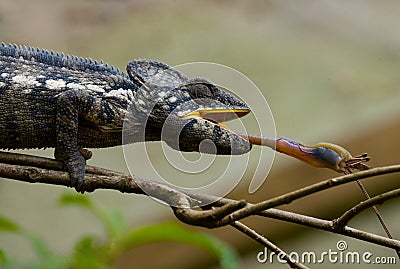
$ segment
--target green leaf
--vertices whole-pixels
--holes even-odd
[[[3,250],[0,249],[0,268],[3,269],[13,268],[17,267],[15,266],[15,262],[9,260],[3,251]]]
[[[71,194],[67,193],[69,194],[63,194],[60,199],[60,203],[63,205],[78,205],[84,207],[89,207],[92,205],[90,200],[86,195],[78,194]]]
[[[111,238],[111,239],[115,239],[119,237],[122,233],[126,232],[126,230],[128,226],[126,218],[119,212],[111,210],[103,210],[99,208],[96,208],[95,213],[97,217],[101,220],[108,234]]]
[[[165,241],[170,241],[182,243],[194,246],[204,250],[217,257],[222,267],[228,269],[234,269],[239,267],[237,255],[232,248],[228,245],[209,235],[188,230],[179,225],[172,223],[165,223],[152,226],[147,226],[133,231],[125,237],[122,243],[123,249],[126,250],[141,245],[154,242]]]
[[[6,259],[4,252],[3,253],[2,249],[0,249],[0,265],[3,264],[3,263]]]
[[[81,239],[75,246],[75,250],[73,259],[74,261],[70,268],[83,269],[90,269],[105,268],[105,260],[107,260],[107,253],[104,249],[99,246],[98,241],[95,237],[88,236]]]
[[[20,230],[20,229],[17,224],[16,224],[10,220],[4,217],[0,216],[0,231],[17,232]]]
[[[106,230],[109,236],[113,239],[119,236],[121,232],[125,230],[127,226],[127,222],[124,216],[120,213],[116,211],[110,210],[105,210],[93,203],[91,201],[87,196],[79,194],[64,194],[60,199],[61,204],[66,205],[78,205],[83,207],[87,209],[98,218],[99,218]]]
[[[40,238],[36,236],[31,235],[27,234],[26,237],[30,242],[33,249],[36,253],[40,259],[47,257],[54,255],[48,246],[45,242],[45,241]]]
[[[50,256],[49,256],[34,264],[30,263],[23,268],[32,269],[61,269],[70,268],[71,261],[68,257],[54,255]]]

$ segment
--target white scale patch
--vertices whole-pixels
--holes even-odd
[[[173,103],[177,101],[177,97],[173,96],[168,99],[170,103]]]
[[[35,86],[39,86],[41,85],[36,79],[34,76],[17,75],[13,77],[12,78],[13,82],[19,84],[24,87]]]
[[[87,88],[92,91],[99,93],[104,93],[105,91],[105,90],[97,85],[91,84],[86,85]]]
[[[66,86],[66,82],[64,80],[60,79],[57,80],[49,79],[47,80],[46,81],[46,86],[47,88],[55,90],[56,89],[58,90],[64,88]]]
[[[5,78],[9,76],[9,74],[7,73],[2,73],[1,76],[3,78]]]
[[[129,100],[133,100],[134,96],[133,91],[130,89],[128,89],[126,90],[127,94]]]
[[[121,97],[125,95],[125,91],[121,88],[120,88],[116,90],[112,90],[105,94],[106,97],[117,97],[117,98]]]
[[[71,83],[66,84],[66,87],[70,89],[77,90],[85,90],[86,88],[85,86],[80,84],[71,82]]]
[[[186,110],[181,110],[177,112],[177,115],[180,117],[182,117],[190,113],[190,112],[194,112],[192,110],[188,109]]]
[[[5,83],[4,82],[0,82],[0,87],[4,87],[5,85]]]
[[[120,88],[116,90],[112,90],[104,94],[104,97],[109,97],[121,99],[129,103],[132,103],[133,98],[133,94],[131,89],[126,89]],[[138,102],[142,101],[144,106],[144,102],[142,100],[138,100]]]

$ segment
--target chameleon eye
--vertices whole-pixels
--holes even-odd
[[[213,83],[206,79],[202,78],[192,78],[187,84],[185,88],[193,99],[203,98],[208,99],[214,99],[216,95],[217,89],[217,88]]]
[[[190,84],[186,86],[187,89],[191,97],[194,99],[204,98],[209,99],[214,97],[214,93],[213,92],[207,84],[199,83],[195,83],[197,84]]]

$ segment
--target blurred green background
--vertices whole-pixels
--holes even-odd
[[[135,58],[155,59],[174,65],[197,61],[207,61],[227,65],[245,74],[261,89],[270,106],[275,119],[277,134],[310,144],[327,141],[342,145],[355,154],[366,152],[372,157],[371,166],[399,163],[400,107],[400,32],[399,1],[308,1],[304,0],[262,1],[138,1],[122,0],[50,1],[0,0],[0,40],[6,43],[23,44],[95,59],[101,59],[124,70],[127,62]],[[56,202],[66,188],[22,183],[1,179],[0,184],[0,213],[43,237],[59,253],[69,251],[77,238],[86,233],[103,234],[102,228],[94,219],[75,208],[60,208]],[[356,240],[276,221],[250,217],[246,222],[287,251],[323,251],[336,248],[336,241],[344,239],[352,251],[370,251],[376,256],[395,256],[393,251]],[[213,268],[216,262],[205,253],[197,249],[170,243],[160,243],[138,248],[123,255],[116,268]],[[251,195],[247,193],[248,183],[239,185],[229,197],[246,199],[255,202],[334,176],[334,172],[313,168],[278,154],[268,179],[260,190]],[[131,227],[136,227],[168,220],[175,220],[169,208],[145,197],[118,193],[113,191],[97,191],[88,195],[101,205],[119,210],[129,217]],[[333,218],[354,203],[364,198],[355,183],[305,198],[283,208],[320,217]],[[257,264],[256,256],[263,248],[229,227],[214,230],[194,229],[212,234],[231,245],[242,255],[240,268],[288,268],[287,264]],[[110,149],[94,150],[94,156],[89,164],[126,172],[121,146]],[[0,246],[13,256],[28,260],[34,256],[26,242],[10,235],[0,235]],[[395,237],[400,238],[400,220],[396,208],[398,199],[380,206],[383,215]],[[369,210],[351,222],[352,226],[384,235],[373,213]],[[399,176],[391,175],[374,182],[364,181],[372,195],[399,185]],[[52,150],[30,150],[29,153],[52,157]],[[314,268],[337,268],[334,264],[310,265]],[[365,265],[346,265],[345,268],[365,268]]]

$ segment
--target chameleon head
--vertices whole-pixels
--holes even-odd
[[[128,64],[128,73],[132,80],[141,82],[143,86],[136,92],[137,103],[146,104],[152,103],[151,110],[146,121],[146,140],[163,140],[171,147],[177,150],[189,152],[199,152],[226,155],[244,154],[251,150],[251,143],[226,127],[225,122],[248,114],[250,110],[247,105],[234,96],[220,89],[211,82],[202,78],[189,79],[177,70],[158,62],[142,60],[137,60]],[[142,108],[135,108],[138,112],[146,110]]]

